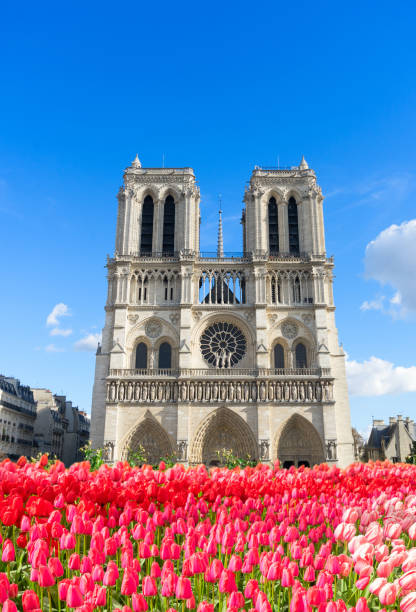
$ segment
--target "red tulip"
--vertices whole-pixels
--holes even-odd
[[[133,612],[142,612],[147,610],[148,608],[148,604],[145,598],[142,594],[134,593],[133,592],[132,599],[132,604]]]
[[[147,597],[151,597],[157,595],[157,591],[158,592],[155,579],[150,576],[144,576],[142,584],[142,589],[143,595]]]
[[[228,569],[224,569],[220,577],[218,587],[220,592],[225,593],[231,593],[237,590],[234,573]]]
[[[205,601],[202,602],[198,604],[197,612],[214,612],[214,604],[209,603]]]
[[[38,572],[38,583],[40,587],[49,587],[54,585],[55,581],[53,575],[48,566],[40,566]]]
[[[66,599],[67,605],[71,608],[76,608],[80,607],[83,603],[83,597],[79,587],[71,583],[68,588]]]
[[[32,590],[25,590],[22,595],[22,604],[23,612],[31,612],[32,610],[39,609],[40,607],[39,599],[36,593]]]
[[[128,569],[125,569],[121,586],[121,594],[124,595],[129,596],[136,592],[138,585],[138,581],[137,574]]]
[[[176,598],[181,600],[185,599],[189,599],[192,595],[192,589],[190,579],[180,576],[177,583],[175,591]]]

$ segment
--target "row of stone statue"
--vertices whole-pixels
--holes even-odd
[[[230,381],[202,381],[198,382],[186,381],[115,381],[107,383],[107,402],[176,402],[187,401],[210,402],[215,401],[242,402],[258,401],[273,402],[317,402],[333,400],[333,386],[331,381],[306,381],[293,380],[289,381],[255,381],[250,382]]]

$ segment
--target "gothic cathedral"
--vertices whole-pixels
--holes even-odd
[[[332,286],[333,260],[326,257],[325,247],[322,192],[304,158],[299,165],[286,170],[255,167],[245,192],[242,216],[243,253],[224,253],[220,214],[217,253],[200,252],[200,195],[192,168],[143,168],[137,156],[124,175],[124,186],[119,190],[115,254],[108,261],[108,293],[102,342],[97,351],[93,394],[91,435],[94,447],[105,447],[108,462],[126,458],[142,445],[151,464],[173,454],[186,465],[219,465],[222,449],[231,450],[235,456],[269,462],[279,459],[283,467],[326,463],[345,466],[354,461],[344,353],[338,342]]]

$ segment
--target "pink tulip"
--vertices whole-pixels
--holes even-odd
[[[8,539],[6,539],[3,545],[2,556],[1,558],[2,562],[8,563],[14,561],[15,561],[15,551],[14,546],[12,540]]]
[[[358,599],[355,609],[356,607],[356,612],[370,612],[367,602],[367,601],[365,597],[361,597]]]
[[[369,589],[370,593],[377,595],[382,587],[387,583],[387,579],[384,577],[379,577],[369,584]]]
[[[399,586],[405,591],[409,591],[416,590],[416,569],[411,569],[413,570],[408,571],[405,573],[400,577],[399,576],[398,582]]]
[[[381,588],[378,594],[378,597],[382,605],[386,605],[388,606],[393,605],[395,601],[398,593],[398,588],[395,584],[391,583],[387,583]]]
[[[400,604],[400,609],[404,612],[415,612],[416,608],[416,592],[412,592],[407,595],[401,599]]]

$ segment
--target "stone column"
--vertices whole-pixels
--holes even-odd
[[[162,250],[163,221],[163,201],[159,199],[154,201],[154,210],[153,227],[152,248],[152,252],[161,252]]]
[[[284,253],[289,252],[288,233],[288,224],[287,203],[283,202],[278,202],[278,217],[279,239],[279,252]]]

